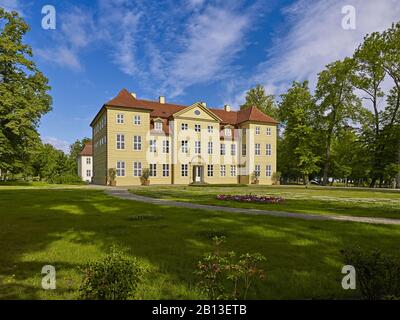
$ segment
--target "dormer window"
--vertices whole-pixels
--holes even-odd
[[[227,136],[231,136],[231,129],[229,128],[225,128],[224,131],[224,135]]]
[[[158,131],[162,131],[162,122],[155,122],[154,125],[155,130]]]

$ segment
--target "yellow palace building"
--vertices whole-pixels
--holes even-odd
[[[138,99],[135,94],[123,89],[115,98],[103,105],[91,123],[93,147],[93,183],[104,185],[108,183],[107,173],[109,168],[115,168],[117,173],[116,182],[119,186],[141,184],[141,178],[144,167],[150,169],[150,184],[185,184],[198,183],[221,184],[248,184],[252,183],[272,184],[276,165],[277,121],[253,107],[234,112],[227,104],[223,109],[208,108],[205,103],[197,102],[189,106],[166,103],[164,97],[160,97],[158,101],[153,101]]]

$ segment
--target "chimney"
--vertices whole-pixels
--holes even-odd
[[[134,96],[132,97],[136,99],[136,93],[135,92],[131,92],[131,95]]]
[[[159,103],[161,104],[165,104],[165,97],[164,96],[160,96],[159,99]]]
[[[229,105],[225,105],[224,108],[225,111],[230,112],[231,110],[231,106]]]
[[[206,102],[201,102],[201,104],[204,108],[205,107],[207,106]]]

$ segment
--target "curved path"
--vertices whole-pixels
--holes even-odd
[[[112,196],[124,199],[160,205],[204,210],[221,211],[233,213],[238,213],[254,215],[266,215],[279,217],[294,218],[308,220],[320,220],[343,221],[359,222],[364,223],[377,224],[400,225],[400,219],[381,218],[369,217],[362,217],[339,215],[325,215],[309,214],[295,213],[280,211],[271,211],[256,209],[219,206],[198,204],[187,202],[182,202],[163,199],[159,199],[132,194],[126,189],[111,188],[105,190],[106,193]]]

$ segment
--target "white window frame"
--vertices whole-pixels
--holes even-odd
[[[208,133],[213,133],[214,131],[214,127],[210,125],[207,127]]]
[[[162,143],[162,150],[163,154],[169,154],[169,140],[163,140]]]
[[[157,122],[159,121],[155,122],[154,123],[154,129],[157,131],[162,131],[162,122]]]
[[[236,165],[231,165],[231,172],[230,172],[232,177],[236,177]]]
[[[231,135],[231,129],[229,128],[224,128],[224,135],[228,137],[232,136]]]
[[[142,137],[140,136],[134,136],[133,141],[133,150],[136,151],[141,151],[142,149]]]
[[[208,154],[211,154],[209,155],[213,154],[213,143],[214,142],[210,141],[208,143]]]
[[[267,136],[271,136],[272,134],[272,128],[271,127],[267,127],[266,130],[266,134]]]
[[[141,116],[139,115],[135,115],[133,121],[134,125],[141,125]]]
[[[272,175],[272,165],[266,165],[266,175],[267,177],[271,177]]]
[[[149,164],[149,176],[152,177],[156,177],[157,175],[157,164],[153,163]]]
[[[133,176],[136,177],[141,177],[142,175],[142,162],[138,161],[135,161],[133,164]]]
[[[186,153],[187,155],[188,151],[188,141],[186,140],[181,140],[181,151],[182,153]]]
[[[92,170],[88,169],[86,171],[86,177],[91,177],[91,171]]]
[[[126,175],[126,170],[125,161],[117,161],[116,166],[116,176],[119,177],[125,177]]]
[[[223,143],[221,143],[220,146],[220,155],[226,155],[226,145]]]
[[[214,173],[214,166],[212,164],[208,164],[210,165],[207,165],[207,173],[208,177],[213,177]]]
[[[163,164],[163,177],[169,177],[169,164]]]
[[[119,124],[124,124],[124,114],[119,113],[117,114],[116,115],[116,123]]]
[[[266,154],[267,156],[271,156],[272,154],[272,145],[270,144],[266,144]]]
[[[195,154],[201,154],[201,141],[195,141]]]
[[[183,177],[187,177],[188,175],[188,165],[186,164],[182,164],[181,167],[181,176]]]
[[[236,156],[236,144],[231,144],[231,156]]]
[[[261,155],[261,145],[258,143],[256,143],[255,146],[255,155]]]
[[[261,127],[257,126],[255,128],[255,133],[256,135],[260,135],[260,128]]]
[[[86,164],[90,165],[91,163],[91,159],[92,158],[88,157],[86,159]]]
[[[225,177],[226,175],[226,165],[221,165],[220,168],[220,175],[221,177]]]
[[[194,126],[195,130],[195,132],[201,132],[201,125],[199,124],[195,124],[195,128]]]
[[[125,135],[123,134],[117,134],[116,137],[116,149],[119,150],[124,150],[125,148]]]
[[[158,152],[157,151],[157,140],[153,139],[149,140],[149,152],[154,153]]]
[[[188,130],[188,124],[186,123],[181,123],[181,130],[185,131]]]
[[[256,177],[260,177],[261,175],[261,165],[257,164],[256,163],[254,171],[256,176]]]

